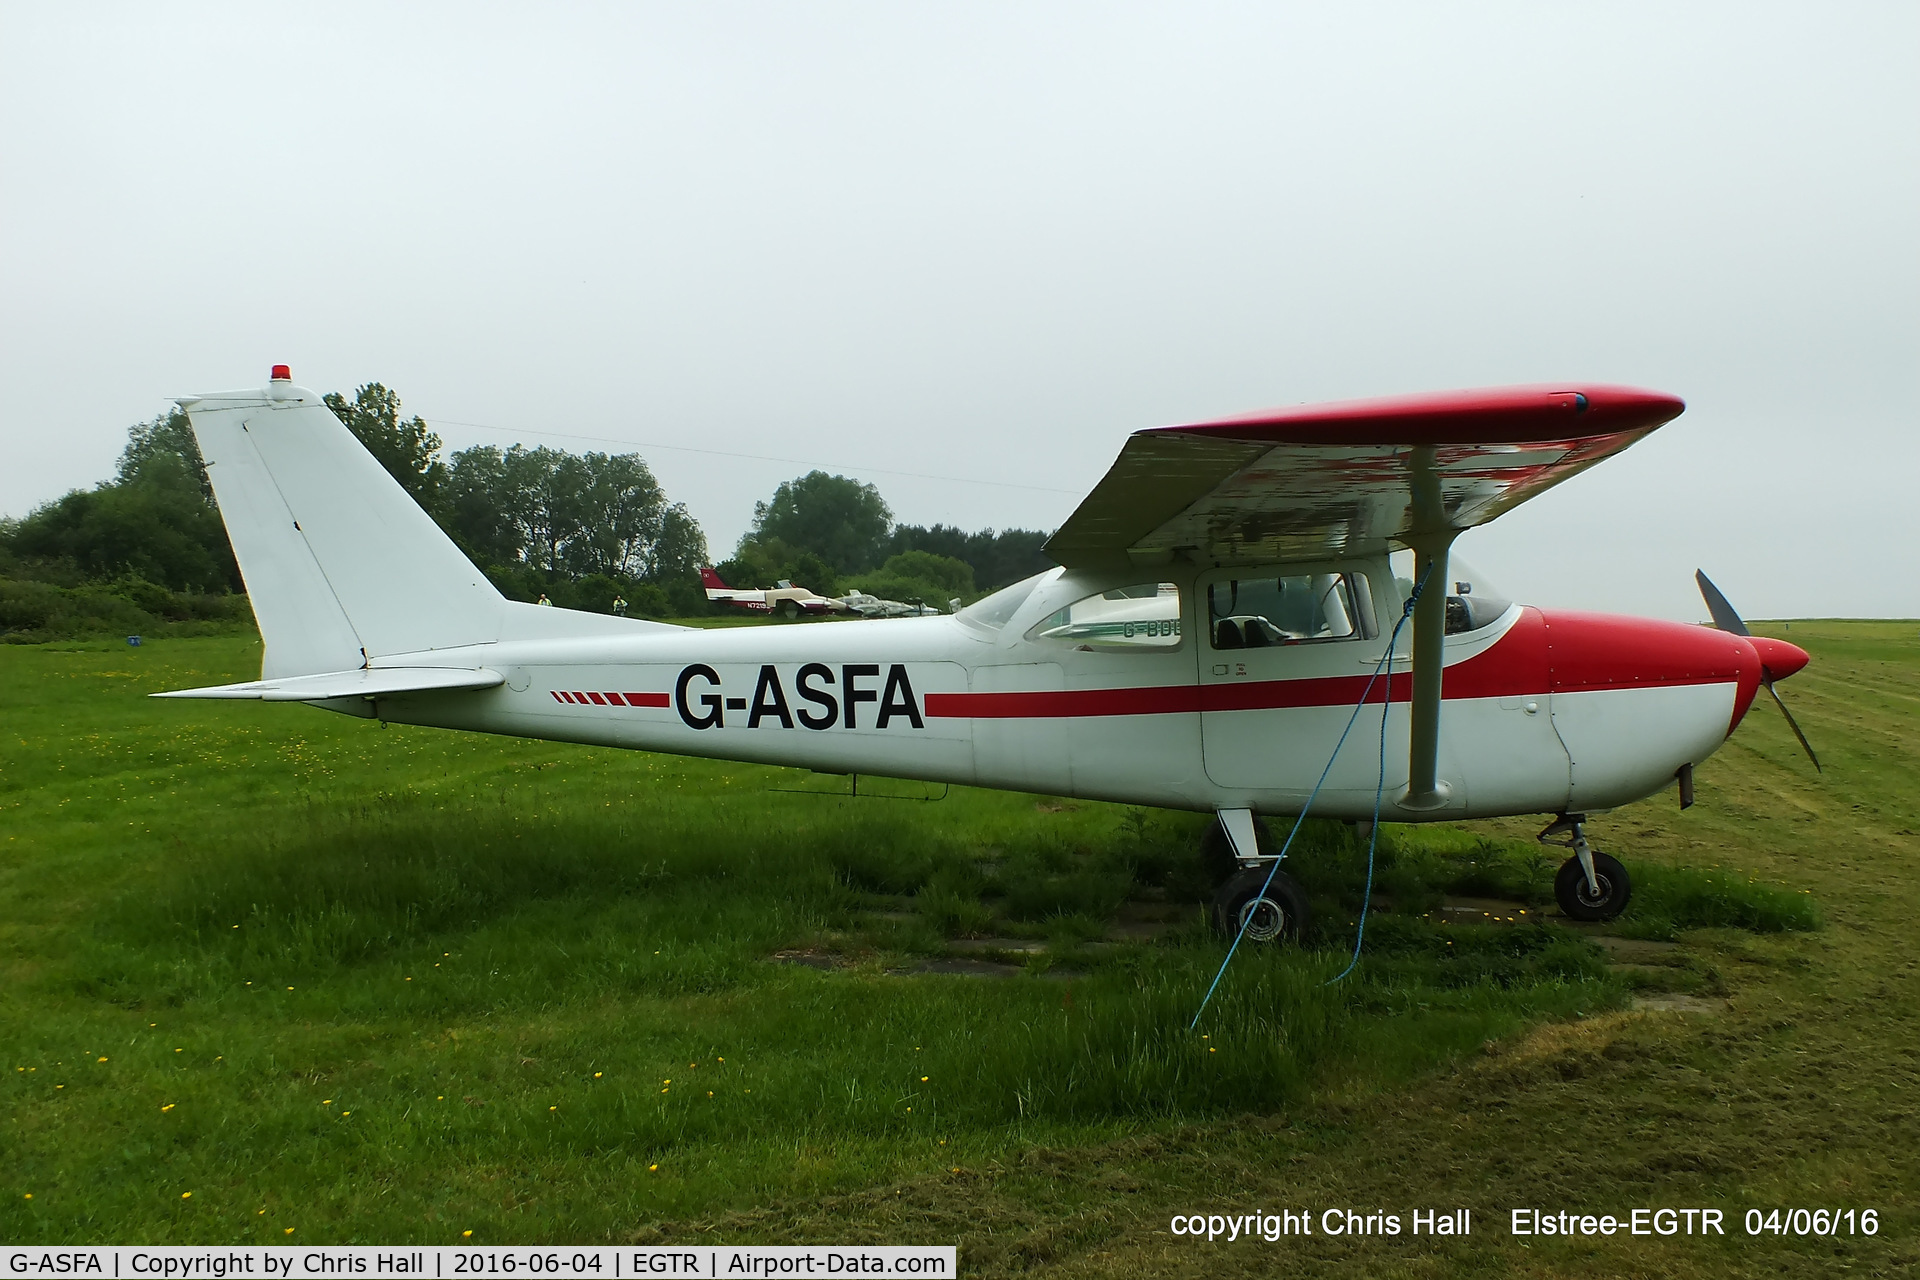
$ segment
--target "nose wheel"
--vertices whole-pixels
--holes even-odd
[[[1631,898],[1631,881],[1625,867],[1615,858],[1590,848],[1584,833],[1583,815],[1564,815],[1538,836],[1542,843],[1558,843],[1571,847],[1575,854],[1563,863],[1555,877],[1555,896],[1562,913],[1571,919],[1588,922],[1601,922],[1614,919],[1624,911]]]

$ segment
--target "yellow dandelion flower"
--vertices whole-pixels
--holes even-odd
[[[553,1111],[557,1111],[557,1105],[553,1105],[549,1107],[550,1112]]]
[[[24,1198],[27,1199],[32,1199],[33,1197],[32,1193],[25,1193]]]
[[[651,1164],[649,1167],[649,1171],[657,1171],[659,1166],[656,1164]]]
[[[163,1113],[174,1109],[175,1104],[164,1104],[160,1109],[161,1109]]]
[[[351,1110],[347,1111],[344,1111],[341,1113],[343,1118],[351,1115]]]
[[[597,1079],[602,1078],[603,1073],[598,1071],[594,1073],[594,1078]]]
[[[265,1214],[266,1210],[263,1208],[257,1211],[257,1216],[262,1216]]]
[[[322,1105],[331,1105],[333,1099],[327,1099],[322,1101]]]
[[[184,1199],[191,1198],[192,1194],[192,1191],[182,1192],[181,1198]]]
[[[921,1076],[921,1082],[927,1082],[930,1078],[926,1076]]]
[[[462,1231],[463,1238],[470,1238],[473,1233],[471,1229]]]
[[[707,1091],[707,1097],[714,1097],[714,1092],[710,1090],[711,1091]]]
[[[108,1061],[108,1057],[102,1056],[97,1058],[97,1062],[104,1063]]]
[[[284,1234],[293,1234],[295,1229],[292,1227],[288,1227],[284,1229]]]

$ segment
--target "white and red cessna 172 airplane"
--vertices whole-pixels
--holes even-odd
[[[1588,847],[1584,818],[1678,784],[1689,803],[1693,770],[1732,734],[1760,689],[1801,669],[1808,655],[1783,641],[1752,636],[1703,580],[1719,628],[1524,607],[1448,582],[1448,554],[1455,537],[1634,443],[1683,411],[1678,398],[1624,387],[1554,384],[1311,406],[1133,433],[1108,473],[1046,545],[1059,565],[951,615],[795,628],[704,630],[507,601],[312,393],[276,365],[268,387],[184,398],[266,644],[262,680],[158,696],[302,702],[386,721],[850,773],[878,774],[1212,812],[1242,869],[1219,887],[1215,918],[1258,942],[1297,934],[1306,899],[1260,848],[1255,814],[1297,815],[1321,779],[1313,812],[1340,819],[1421,822],[1542,812],[1574,850],[1555,883],[1560,907],[1574,918],[1608,919],[1625,907],[1631,884],[1619,862]],[[1419,592],[1406,653],[1393,653],[1372,697],[1386,702],[1384,795],[1377,744],[1334,750],[1413,593],[1389,565],[1399,547],[1413,551]]]

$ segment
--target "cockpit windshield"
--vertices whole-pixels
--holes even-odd
[[[1005,587],[962,609],[955,616],[962,621],[983,629],[998,631],[1015,615],[1042,582],[1059,573],[1059,569],[1052,569]]]

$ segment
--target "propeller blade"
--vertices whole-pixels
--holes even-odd
[[[1789,726],[1810,759],[1815,765],[1816,771],[1824,772],[1813,749],[1790,711],[1775,689],[1773,681],[1770,676],[1762,681],[1764,686],[1785,717]]]
[[[1749,636],[1750,632],[1736,611],[1726,598],[1701,571],[1696,570],[1696,581],[1716,627],[1725,632],[1740,636]]]

